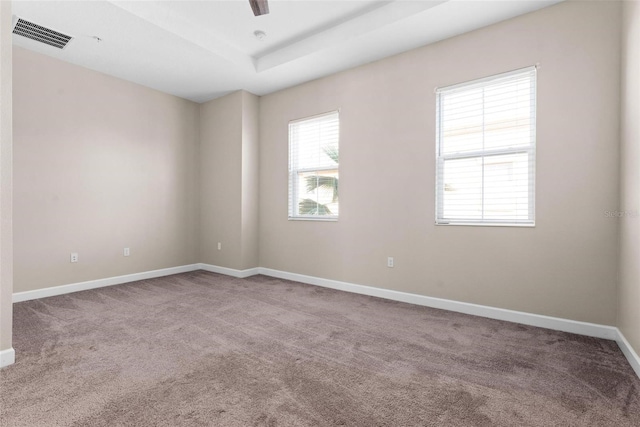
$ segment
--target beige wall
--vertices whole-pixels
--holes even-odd
[[[21,291],[198,262],[238,269],[264,267],[439,297],[604,324],[616,323],[617,221],[603,212],[617,209],[621,4],[608,2],[568,2],[477,31],[260,98],[242,91],[199,105],[17,48],[15,52],[15,90],[16,290]],[[434,226],[434,88],[534,64],[541,63],[538,79],[537,227],[533,228]],[[287,221],[287,124],[289,120],[341,108],[341,216],[338,222]],[[637,311],[623,301],[620,322],[637,346]],[[623,282],[621,289],[637,293],[636,279]],[[68,263],[72,250],[80,253],[79,264]],[[386,268],[386,256],[395,256],[396,268]],[[132,249],[132,257],[121,257],[125,245]],[[637,195],[637,183],[627,192]],[[623,260],[623,269],[636,264]],[[623,149],[638,149],[628,142]]]
[[[241,208],[242,204],[241,179],[242,132],[242,92],[236,92],[200,105],[200,210],[200,262],[239,269],[241,262]],[[222,245],[221,250],[216,249],[219,241]]]
[[[259,266],[258,224],[259,202],[259,97],[243,90],[242,95],[243,104],[242,115],[242,148],[243,152],[242,159],[242,262],[241,269],[253,268]]]
[[[264,267],[431,296],[610,325],[616,323],[617,222],[603,214],[618,207],[618,168],[621,4],[601,2],[568,2],[374,63],[262,97],[260,103],[260,264]],[[542,65],[538,77],[537,176],[536,203],[537,223],[535,228],[434,226],[435,102],[434,88],[536,64]],[[287,221],[287,121],[341,108],[340,177],[341,208],[339,222]],[[396,268],[386,268],[386,256],[395,256]]]
[[[201,203],[200,226],[200,256],[201,262],[218,266],[242,270],[258,266],[257,245],[257,199],[258,144],[257,124],[258,100],[256,96],[243,91],[238,91],[201,105],[200,110],[201,124],[200,133]],[[220,242],[221,249],[217,250]]]
[[[620,220],[620,244],[619,309],[618,326],[639,355],[640,353],[640,155],[640,1],[628,1],[624,3],[623,16],[622,110],[621,167],[621,211],[626,213]]]
[[[197,262],[198,214],[198,139],[199,117],[197,104],[15,47],[14,52],[14,172],[15,292],[189,264]],[[79,252],[79,263],[70,263],[70,252]],[[130,247],[131,257],[123,257],[123,247]]]
[[[12,346],[12,323],[13,259],[12,215],[12,64],[11,25],[12,21],[11,2],[7,1],[0,1],[0,351],[9,350]]]

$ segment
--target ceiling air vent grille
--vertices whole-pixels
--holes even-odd
[[[13,34],[21,35],[30,39],[41,42],[60,49],[64,49],[67,44],[72,38],[72,37],[33,23],[19,18],[14,27]]]

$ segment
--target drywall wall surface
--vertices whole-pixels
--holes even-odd
[[[15,292],[24,291],[189,264],[197,262],[198,215],[197,170],[199,116],[197,104],[16,47],[14,51],[14,174]],[[71,252],[78,253],[78,263],[70,263]],[[130,256],[124,257],[124,247],[130,248]]]
[[[262,97],[260,101],[260,263],[262,267],[437,297],[609,325],[616,323],[617,221],[604,213],[618,207],[620,47],[621,4],[614,2],[567,2],[390,58]],[[435,88],[533,65],[539,63],[537,99],[536,227],[435,226]],[[288,121],[340,108],[340,219],[336,222],[287,221]],[[387,268],[387,257],[395,257],[395,267]]]
[[[640,354],[640,1],[625,1],[623,8],[622,108],[621,163],[620,175],[621,179],[620,224],[620,264],[619,287],[619,309],[618,326],[638,354]]]
[[[230,268],[241,269],[242,190],[242,92],[236,92],[200,105],[200,197],[201,201],[200,234],[200,262]],[[221,246],[218,250],[218,242]]]
[[[11,26],[12,22],[11,1],[0,1],[0,352],[12,349],[12,304],[13,282],[13,247],[12,224],[12,44]]]
[[[242,95],[242,264],[241,269],[259,267],[258,224],[259,202],[259,97],[243,90]]]
[[[201,262],[223,267],[241,270],[258,266],[258,148],[258,97],[245,91],[238,91],[200,105],[201,124],[200,133],[200,178],[201,215],[200,254]]]

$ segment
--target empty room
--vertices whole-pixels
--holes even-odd
[[[640,426],[640,1],[449,0],[1,1],[0,11],[0,426]]]

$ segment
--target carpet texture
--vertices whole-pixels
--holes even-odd
[[[240,279],[200,271],[15,304],[14,346],[18,362],[0,371],[0,426],[484,426],[640,426],[640,381],[614,342],[347,293],[262,276]]]

